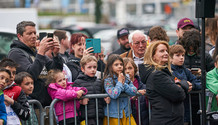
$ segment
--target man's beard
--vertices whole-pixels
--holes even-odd
[[[121,49],[122,48],[127,51],[130,50],[130,47],[128,48],[125,47],[125,45],[121,45]]]

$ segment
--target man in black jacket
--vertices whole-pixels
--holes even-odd
[[[35,23],[34,23],[30,21],[23,21],[18,24],[17,25],[17,34],[18,40],[14,40],[10,47],[12,48],[8,54],[8,57],[20,65],[17,69],[17,73],[24,71],[30,73],[32,76],[34,80],[34,86],[33,94],[29,95],[34,99],[37,99],[44,106],[50,105],[51,99],[47,92],[47,90],[45,86],[45,82],[44,82],[47,75],[47,71],[54,68],[62,70],[63,66],[63,62],[60,56],[59,55],[59,42],[52,38],[43,38],[40,42],[36,51],[36,45],[37,39],[36,32]],[[53,59],[49,59],[45,54],[48,50],[52,50],[51,49],[53,50]]]

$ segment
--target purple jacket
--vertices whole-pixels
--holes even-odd
[[[67,87],[65,89],[61,87],[61,86],[56,83],[50,83],[48,87],[48,92],[52,99],[58,99],[63,100],[63,101],[59,101],[55,104],[54,108],[55,108],[56,115],[58,116],[58,121],[62,121],[64,119],[63,114],[63,102],[64,100],[65,102],[65,107],[66,119],[74,117],[74,99],[78,98],[77,97],[77,91],[82,90],[86,93],[85,94],[87,93],[87,89],[83,87],[73,87],[70,85],[74,83],[67,83]],[[80,105],[78,99],[76,102],[76,106],[77,110],[79,109]],[[78,116],[77,112],[76,115]]]

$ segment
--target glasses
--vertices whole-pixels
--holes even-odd
[[[147,43],[147,41],[143,40],[145,41],[138,42],[140,41],[134,42],[132,43],[135,44],[137,46],[139,46],[141,42],[142,45],[146,45]]]

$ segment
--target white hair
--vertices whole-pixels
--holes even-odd
[[[142,34],[145,38],[145,40],[148,40],[148,36],[143,33],[143,32],[139,30],[136,30],[131,33],[130,34],[128,37],[129,43],[133,43],[133,40],[132,39],[135,34]]]

